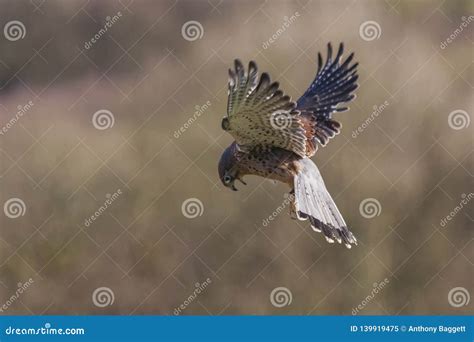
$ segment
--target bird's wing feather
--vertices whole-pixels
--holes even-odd
[[[354,91],[358,86],[357,82],[358,78],[357,71],[358,62],[351,65],[354,56],[353,52],[342,62],[342,55],[344,51],[344,47],[341,42],[336,56],[332,58],[332,46],[329,42],[326,62],[323,64],[323,59],[320,53],[318,53],[318,69],[314,80],[306,91],[297,102],[297,108],[301,113],[305,120],[310,122],[311,130],[308,135],[315,151],[318,143],[324,146],[330,139],[340,132],[341,124],[331,118],[334,112],[340,112],[348,110],[348,107],[338,105],[351,101],[355,96]]]
[[[251,60],[247,73],[239,60],[235,60],[235,68],[229,72],[227,117],[223,119],[222,127],[232,135],[241,149],[249,149],[260,145],[277,147],[292,151],[303,157],[306,152],[306,141],[305,130],[300,119],[300,112],[296,109],[296,103],[291,100],[290,96],[286,95],[279,88],[278,82],[272,83],[268,74],[264,73],[259,77],[256,63]]]

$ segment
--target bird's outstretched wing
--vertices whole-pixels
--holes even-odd
[[[247,73],[239,60],[235,60],[235,70],[229,69],[228,98],[227,115],[222,122],[222,128],[230,133],[236,141],[240,149],[249,150],[258,145],[277,147],[292,151],[303,157],[306,153],[306,145],[307,141],[303,124],[300,119],[300,113],[296,108],[296,103],[291,100],[290,96],[284,94],[279,88],[278,82],[271,82],[268,74],[263,72],[259,78],[256,62],[250,61]]]
[[[328,49],[326,61],[323,66],[323,59],[320,53],[318,53],[318,69],[315,78],[302,97],[298,99],[296,109],[300,111],[302,119],[305,123],[305,127],[308,131],[309,143],[310,156],[317,150],[317,142],[323,146],[332,138],[340,132],[341,124],[332,119],[332,113],[337,112],[347,111],[349,107],[339,106],[339,104],[348,102],[355,98],[354,90],[358,87],[357,80],[358,80],[357,69],[358,63],[351,64],[355,53],[352,53],[342,62],[342,56],[344,49],[342,42],[334,59],[332,56],[332,45],[328,42]]]

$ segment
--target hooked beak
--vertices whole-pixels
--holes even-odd
[[[234,182],[233,182],[229,185],[229,189],[230,188],[234,191],[238,191],[238,190],[235,186]],[[244,185],[247,185],[247,183],[240,178],[235,178],[239,181]]]
[[[247,185],[248,184],[244,181],[243,180],[242,178],[237,178],[237,180],[239,180],[243,185]]]

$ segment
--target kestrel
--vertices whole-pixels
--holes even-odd
[[[317,166],[310,158],[316,153],[318,145],[325,146],[329,140],[340,132],[341,124],[332,118],[333,113],[345,111],[349,108],[339,104],[348,102],[355,98],[354,90],[358,87],[357,63],[352,63],[354,52],[342,61],[344,47],[341,43],[334,59],[331,43],[327,48],[327,58],[324,64],[322,56],[318,52],[318,68],[315,78],[303,95],[295,102],[279,88],[279,82],[271,82],[268,73],[263,73],[259,76],[255,61],[250,61],[247,72],[239,60],[235,60],[234,70],[229,69],[227,116],[222,119],[222,128],[233,136],[235,140],[222,154],[218,167],[219,177],[225,186],[235,191],[235,179],[246,185],[242,178],[245,175],[255,175],[286,183],[290,188],[290,214],[293,219],[308,220],[313,230],[323,233],[327,241],[331,243],[336,241],[350,248],[352,244],[357,244],[357,240],[350,231],[326,187]]]

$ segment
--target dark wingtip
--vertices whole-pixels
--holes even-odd
[[[237,71],[241,69],[243,69],[243,65],[241,61],[239,60],[241,59],[235,59],[234,62],[235,70]]]
[[[323,65],[323,58],[321,54],[321,53],[318,52],[318,70],[317,72],[318,74],[321,69]]]
[[[249,70],[253,70],[252,69],[256,70],[258,69],[257,65],[255,61],[251,60],[249,63]]]
[[[335,59],[336,62],[339,62],[341,58],[344,51],[344,44],[342,42],[339,44],[339,48]]]
[[[327,62],[328,64],[331,60],[332,56],[332,46],[331,42],[328,42],[327,49]]]

